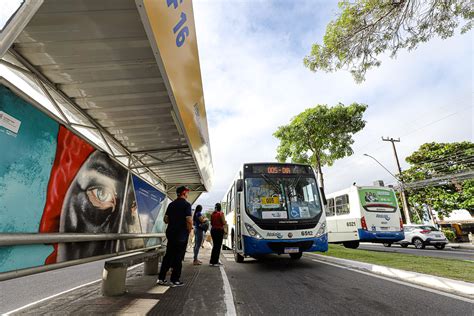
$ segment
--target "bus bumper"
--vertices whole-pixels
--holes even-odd
[[[392,232],[384,231],[369,231],[361,229],[358,229],[358,233],[360,240],[361,241],[374,242],[378,242],[382,243],[387,242],[394,242],[399,241],[404,239],[404,232],[402,231],[390,231]]]
[[[277,254],[281,254],[285,253],[285,248],[291,248],[298,247],[301,252],[310,252],[319,251],[324,252],[328,250],[328,238],[326,233],[320,237],[316,238],[287,239],[267,240],[269,239],[258,239],[248,236],[243,236],[244,242],[245,255],[251,256],[269,254],[275,253]]]

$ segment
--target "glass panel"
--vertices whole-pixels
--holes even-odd
[[[245,178],[246,190],[246,198],[247,210],[250,215],[260,219],[288,219],[288,211],[285,197],[280,186],[272,180],[269,181],[263,178]]]
[[[322,209],[316,184],[315,178],[291,177],[280,178],[278,177],[269,177],[264,174],[261,178],[245,178],[247,211],[251,215],[260,219],[267,219],[271,220],[286,219],[298,220],[303,219],[310,219],[319,215]]]
[[[335,200],[336,208],[336,213],[337,215],[341,215],[348,214],[349,212],[349,198],[347,194],[338,197],[337,196]]]
[[[419,226],[415,228],[423,230],[435,231],[439,231],[438,229],[432,226]]]
[[[327,200],[328,202],[328,206],[326,210],[326,216],[333,216],[335,215],[335,211],[334,200],[335,199],[331,198]]]

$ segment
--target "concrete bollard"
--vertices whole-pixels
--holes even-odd
[[[127,270],[127,266],[123,267],[109,268],[104,268],[103,272],[102,281],[102,296],[115,296],[124,294],[126,291],[125,283]]]

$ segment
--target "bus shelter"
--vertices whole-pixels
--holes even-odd
[[[0,145],[7,154],[0,161],[0,177],[4,183],[0,190],[5,202],[0,202],[0,246],[12,248],[0,255],[9,266],[0,268],[0,276],[9,271],[40,266],[42,261],[49,264],[144,248],[159,233],[158,214],[162,215],[164,202],[174,199],[177,186],[185,185],[190,188],[189,201],[193,202],[212,185],[213,170],[192,5],[191,1],[127,0],[7,0],[0,33]],[[98,238],[117,240],[104,253],[86,252],[79,256],[69,256],[60,246],[64,240],[86,244]],[[108,223],[77,225],[81,219],[73,202],[109,212]],[[47,244],[55,249],[35,250],[39,258],[18,264],[28,251],[17,248],[21,245]],[[26,206],[23,194],[34,196],[32,205]],[[123,238],[116,234],[128,234],[141,240]],[[12,253],[18,254],[14,259],[8,256]]]

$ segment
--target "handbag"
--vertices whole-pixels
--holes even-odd
[[[207,231],[209,228],[209,221],[207,221],[199,223],[198,228],[204,231]]]

